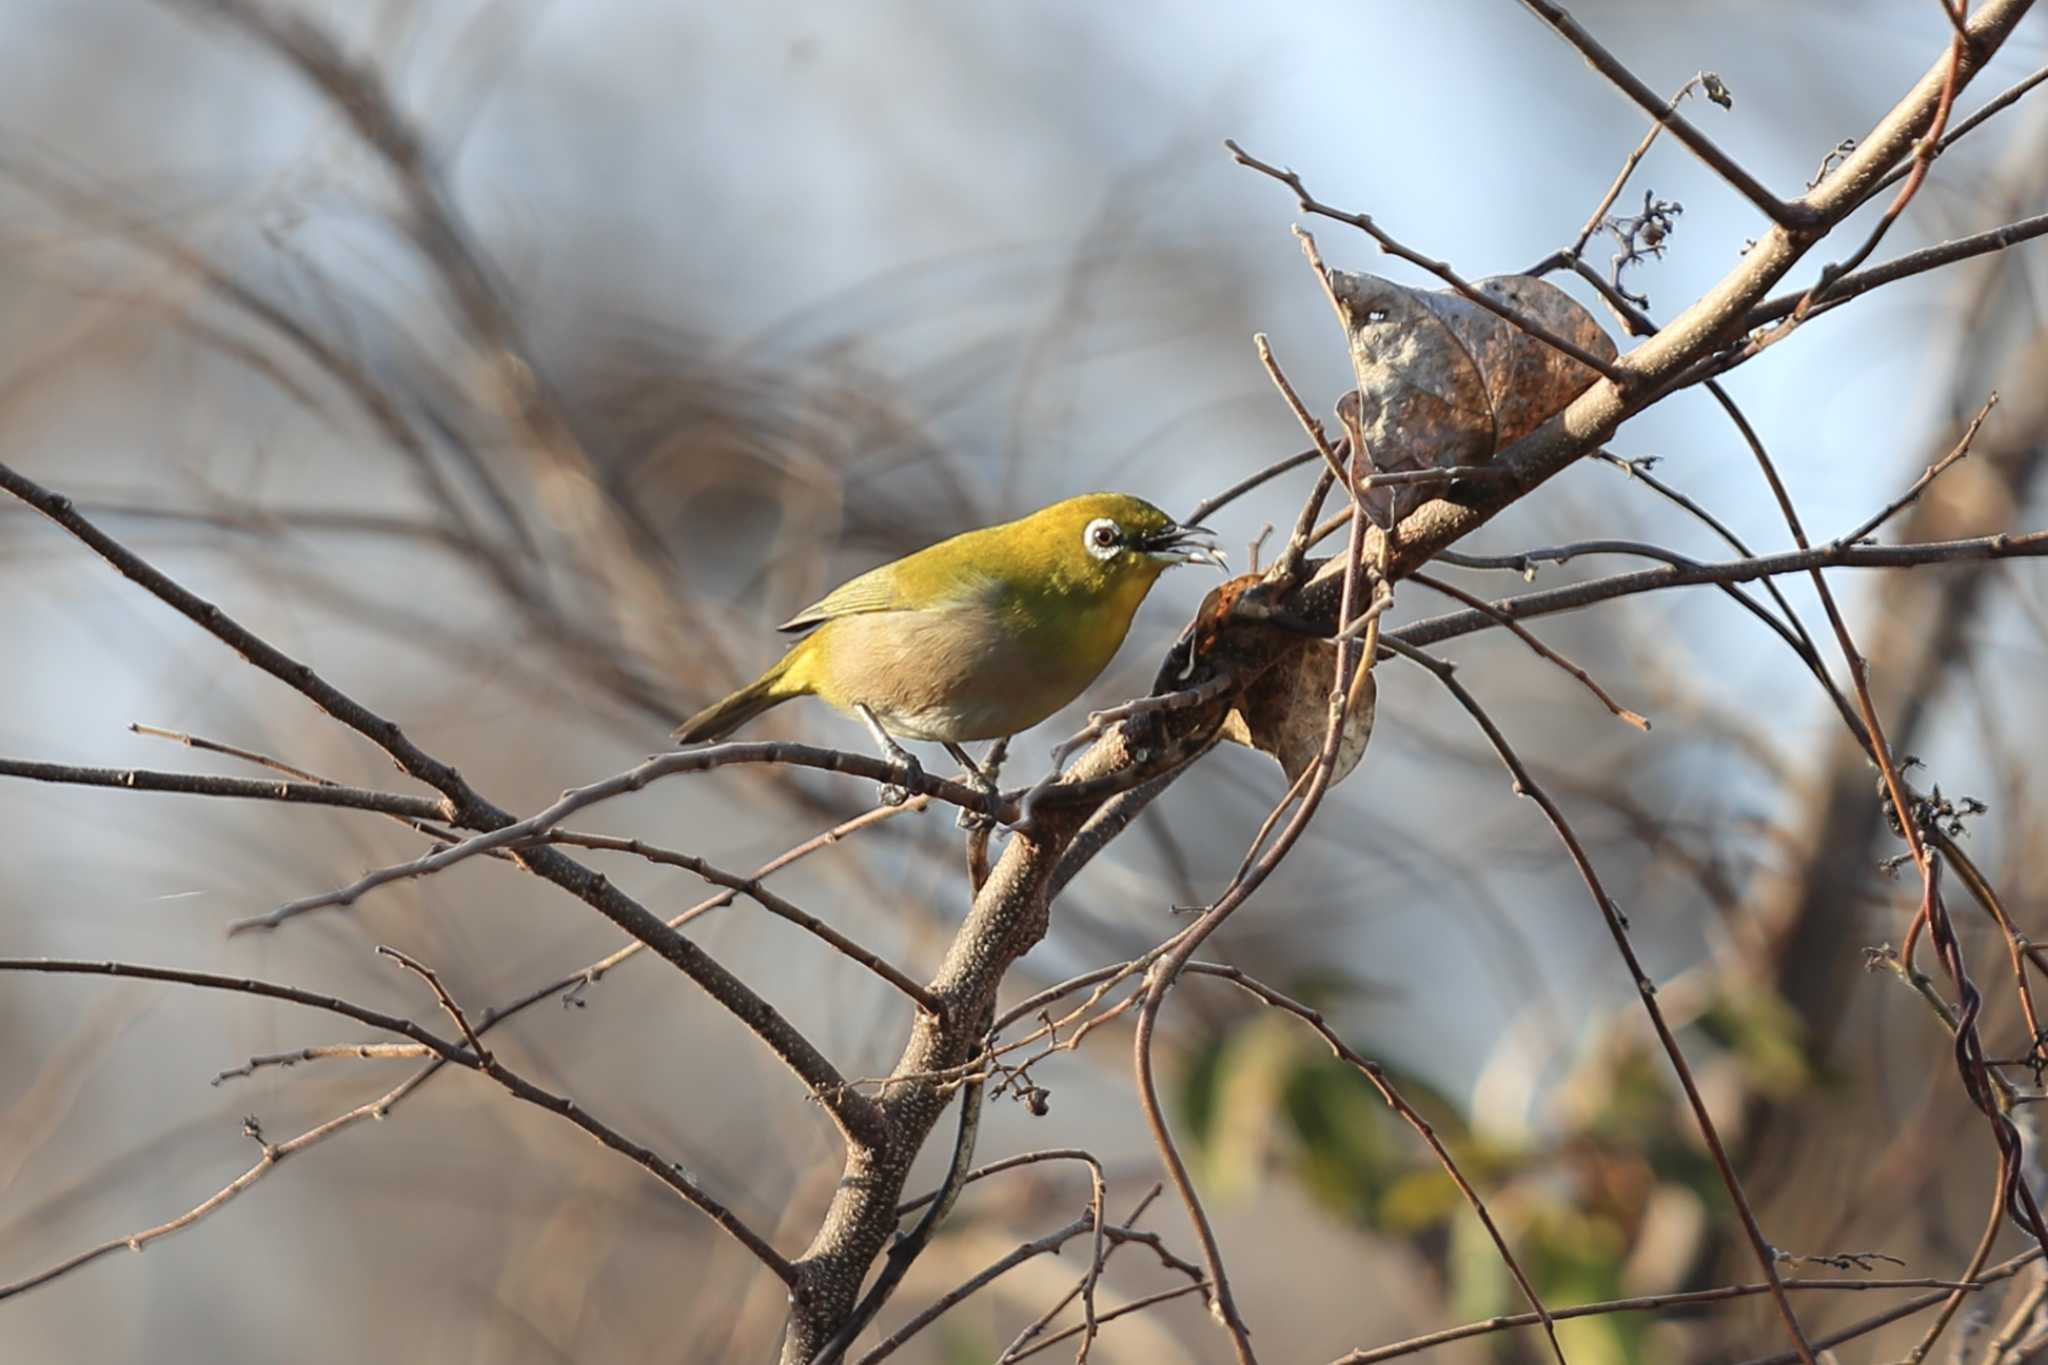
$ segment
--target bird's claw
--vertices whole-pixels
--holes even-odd
[[[995,804],[999,791],[994,782],[978,768],[970,764],[964,770],[961,780],[976,796],[989,805]],[[968,806],[961,806],[956,817],[956,827],[971,834],[992,829],[997,821],[985,811]]]
[[[892,807],[901,806],[908,802],[913,794],[913,786],[924,777],[921,766],[909,752],[900,750],[897,756],[902,774],[902,781],[882,783],[879,788],[879,800],[882,805]]]
[[[960,745],[948,743],[948,752],[961,764],[961,781],[986,805],[993,808],[999,803],[1000,792],[990,771],[984,771]],[[986,811],[970,806],[961,806],[956,816],[957,827],[970,833],[980,833],[994,828],[997,819]],[[991,768],[1000,767],[1007,744],[1005,739],[990,752]]]

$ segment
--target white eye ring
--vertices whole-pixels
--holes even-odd
[[[1083,543],[1089,554],[1098,559],[1105,560],[1114,559],[1122,550],[1122,535],[1118,524],[1111,518],[1097,518],[1089,523],[1084,530]]]

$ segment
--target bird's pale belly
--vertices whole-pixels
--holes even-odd
[[[819,696],[844,712],[865,704],[892,734],[914,740],[964,742],[1000,738],[1031,728],[1077,697],[1114,654],[1124,632],[1077,643],[1069,633],[1019,629],[988,611],[971,610],[875,612],[832,619],[811,637],[804,673]]]

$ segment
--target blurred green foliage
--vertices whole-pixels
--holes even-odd
[[[1459,1106],[1420,1078],[1389,1069],[1386,1077],[1438,1136],[1475,1189],[1547,1305],[1576,1304],[1684,1288],[1709,1257],[1708,1229],[1727,1209],[1727,1197],[1665,1058],[1634,1013],[1625,1011],[1552,1089],[1543,1134],[1518,1144],[1476,1134]],[[1263,1009],[1236,1017],[1202,1041],[1187,1057],[1176,1098],[1204,1188],[1221,1200],[1250,1197],[1269,1178],[1293,1179],[1331,1213],[1372,1234],[1403,1242],[1436,1268],[1456,1320],[1527,1311],[1529,1305],[1466,1199],[1420,1137],[1358,1072],[1289,1016]],[[1743,1096],[1782,1098],[1815,1084],[1793,1012],[1776,996],[1746,986],[1719,989],[1692,1011],[1683,1044],[1717,1111]],[[1648,1314],[1612,1314],[1558,1324],[1569,1357],[1586,1365],[1619,1365],[1642,1358],[1655,1320]],[[1547,1349],[1534,1331],[1493,1335],[1489,1348],[1499,1360],[1547,1358]],[[1329,982],[1296,987],[1307,999],[1328,999]],[[1737,1117],[1716,1118],[1726,1139]]]

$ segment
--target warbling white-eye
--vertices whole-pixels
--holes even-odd
[[[718,740],[763,712],[795,697],[816,696],[863,721],[887,756],[911,774],[919,765],[896,738],[941,742],[979,790],[993,790],[960,744],[1010,736],[1034,726],[1077,697],[1104,670],[1122,643],[1138,607],[1165,568],[1194,560],[1224,566],[1207,529],[1181,526],[1151,503],[1123,494],[1091,493],[1052,504],[1022,519],[963,533],[861,574],[782,625],[782,631],[811,631],[755,681],[688,719],[673,734],[682,744]],[[893,784],[882,789],[884,802],[901,803],[907,793]]]

